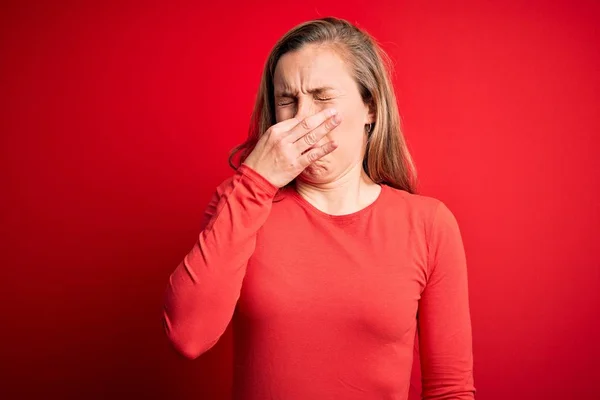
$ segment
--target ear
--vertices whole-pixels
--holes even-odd
[[[366,116],[365,115],[365,120],[364,124],[370,124],[375,122],[376,116],[376,110],[372,100],[367,106],[368,108],[368,112]]]

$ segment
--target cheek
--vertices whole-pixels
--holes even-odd
[[[344,113],[342,123],[326,136],[342,145],[348,146],[361,145],[363,140],[364,132],[364,126],[359,118],[351,113]]]
[[[354,127],[351,131],[343,130],[343,126],[341,130],[334,130],[327,135],[324,141],[334,140],[338,145],[335,151],[331,153],[332,158],[344,165],[353,162],[362,156],[363,141],[360,135],[356,131]]]
[[[287,116],[288,112],[287,113],[285,109],[276,109],[275,114],[276,123],[278,123],[284,120],[291,118],[290,116]]]
[[[293,118],[296,114],[296,107],[292,105],[288,105],[286,106],[275,106],[275,118],[277,123],[286,120]]]

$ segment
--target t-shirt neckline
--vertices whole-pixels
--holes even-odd
[[[324,218],[334,221],[344,222],[358,219],[369,212],[380,202],[386,190],[386,184],[379,184],[381,187],[380,193],[374,201],[361,209],[348,214],[335,215],[324,212],[316,207],[303,197],[296,191],[295,187],[291,186],[288,188],[288,192],[292,198],[296,200],[299,204],[312,213]]]

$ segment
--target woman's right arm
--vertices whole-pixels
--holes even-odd
[[[318,147],[318,142],[342,121],[334,110],[326,109],[302,120],[292,118],[275,124],[262,135],[255,147],[232,177],[220,185],[207,208],[198,241],[171,275],[167,290],[163,316],[166,331],[169,338],[177,349],[188,358],[195,358],[212,347],[224,332],[232,317],[239,297],[247,263],[255,249],[257,231],[263,226],[270,212],[273,199],[278,189],[290,182],[309,165],[335,150],[337,146],[332,140]]]
[[[223,182],[217,189],[205,211],[200,233],[197,242],[170,276],[164,305],[163,318],[167,335],[177,350],[187,357],[192,359],[197,357],[212,347],[224,332],[231,319],[239,297],[247,263],[255,248],[257,232],[265,222],[271,210],[272,200],[278,189],[260,174],[243,163],[232,177]]]

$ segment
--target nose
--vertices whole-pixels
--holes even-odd
[[[313,102],[309,100],[305,99],[299,99],[295,116],[297,119],[302,120],[309,116],[313,115],[316,111]]]

